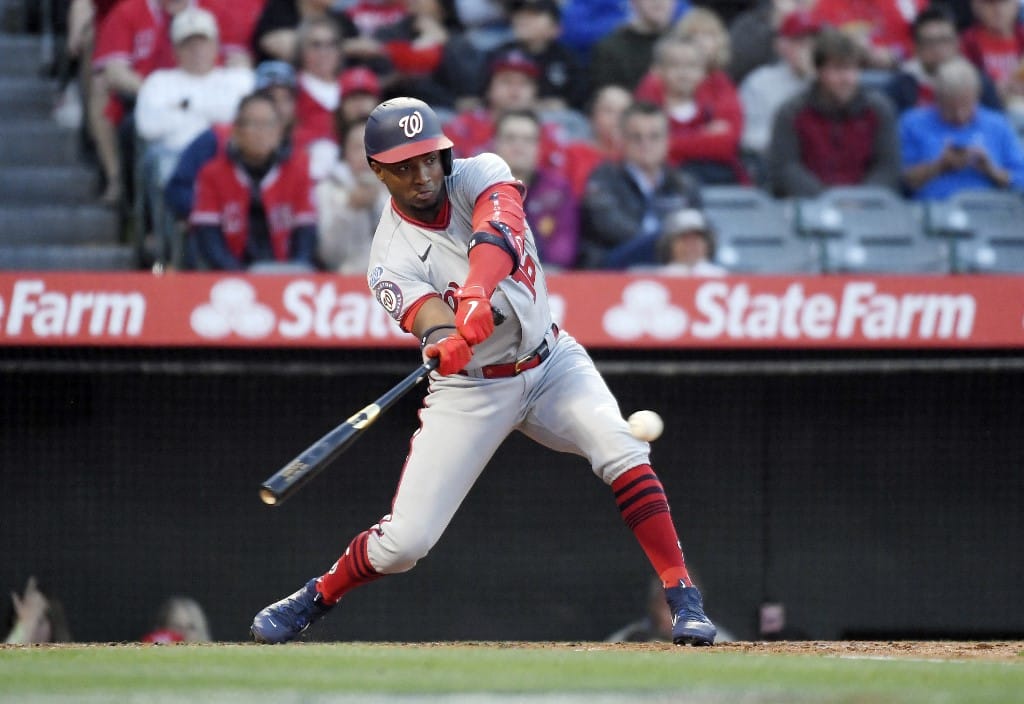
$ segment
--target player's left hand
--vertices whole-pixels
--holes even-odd
[[[460,335],[456,333],[448,336],[435,343],[426,345],[423,350],[424,358],[439,357],[438,373],[445,376],[457,373],[466,367],[472,356],[472,351],[466,340]]]
[[[494,317],[489,299],[481,286],[470,286],[457,289],[454,293],[454,297],[457,302],[455,320],[457,331],[466,341],[469,345],[474,346],[485,340],[493,333],[495,326]]]

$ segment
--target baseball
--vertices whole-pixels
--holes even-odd
[[[650,410],[643,410],[635,412],[629,416],[628,421],[631,434],[636,438],[648,442],[656,440],[662,434],[664,427],[664,422],[659,414]]]

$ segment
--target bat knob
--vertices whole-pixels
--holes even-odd
[[[269,489],[264,487],[259,490],[259,495],[262,501],[266,504],[272,506],[276,505],[278,501],[277,495]]]

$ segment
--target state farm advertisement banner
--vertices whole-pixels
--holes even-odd
[[[734,277],[703,279],[613,274],[573,273],[549,276],[551,303],[556,322],[586,345],[601,348],[1024,348],[1024,277],[937,276],[933,277]],[[311,276],[243,276],[213,273],[153,275],[145,273],[11,273],[0,273],[0,345],[180,346],[257,347],[393,347],[414,345],[371,294],[363,277]]]

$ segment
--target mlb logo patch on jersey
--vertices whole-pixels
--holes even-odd
[[[369,273],[368,278],[368,283],[369,287],[373,288],[380,280],[384,270],[382,266],[378,265]]]
[[[400,288],[394,283],[390,281],[381,281],[372,288],[378,301],[389,314],[398,322],[401,317],[403,298]]]

